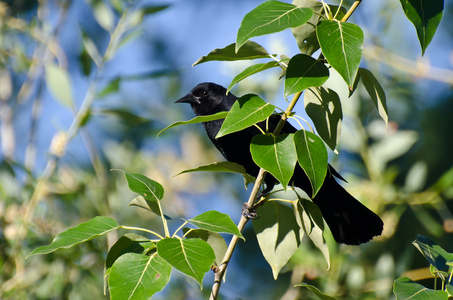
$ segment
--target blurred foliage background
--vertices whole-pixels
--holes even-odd
[[[24,259],[34,248],[48,243],[61,231],[98,215],[114,217],[120,224],[154,228],[158,223],[153,216],[127,205],[133,197],[120,172],[109,171],[116,168],[144,174],[165,186],[164,210],[173,218],[171,226],[178,228],[180,217],[189,218],[208,210],[217,210],[229,214],[235,222],[239,219],[241,206],[248,194],[239,175],[212,173],[194,173],[172,177],[183,170],[222,159],[206,138],[201,126],[177,127],[156,138],[156,133],[171,123],[193,117],[190,108],[172,104],[199,82],[212,81],[226,86],[248,63],[211,63],[189,68],[199,57],[233,42],[242,17],[262,1],[128,1],[116,0],[56,1],[10,0],[0,4],[0,299],[106,299],[103,288],[103,270],[107,249],[118,239],[116,234],[48,255]],[[293,284],[308,282],[328,294],[347,299],[390,299],[393,279],[403,275],[432,284],[425,260],[411,244],[418,234],[428,236],[449,251],[453,251],[453,165],[451,129],[453,125],[453,48],[452,3],[446,0],[443,20],[425,56],[421,58],[415,30],[403,14],[398,1],[362,2],[351,20],[361,26],[365,33],[364,63],[379,79],[386,92],[391,122],[387,130],[363,90],[349,99],[342,94],[344,115],[340,154],[331,154],[331,162],[349,182],[346,189],[383,218],[385,225],[383,236],[359,247],[338,246],[326,232],[331,254],[330,271],[320,253],[306,240],[276,282],[272,278],[272,272],[259,251],[250,225],[245,232],[247,241],[238,247],[221,290],[224,299],[311,299],[312,295]],[[238,95],[251,92],[284,107],[281,84],[276,73],[266,72],[241,82],[233,92]],[[203,290],[174,271],[172,281],[155,299],[199,299],[208,295],[213,279],[212,273],[205,277]],[[257,40],[273,53],[294,55],[298,50],[289,31]],[[301,104],[297,112],[305,117]]]

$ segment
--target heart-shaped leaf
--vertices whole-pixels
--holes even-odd
[[[258,208],[257,212],[260,218],[252,220],[253,225],[258,241],[261,250],[266,260],[272,268],[274,278],[276,280],[281,269],[295,253],[299,246],[303,236],[303,232],[296,222],[292,209],[275,201],[270,201]]]
[[[271,55],[260,45],[252,41],[246,41],[241,47],[238,51],[235,51],[236,47],[236,43],[231,44],[224,48],[215,49],[205,56],[200,57],[192,66],[192,67],[199,64],[210,61],[226,61],[249,60],[270,57]],[[272,55],[275,56],[275,54]]]
[[[286,74],[284,95],[287,96],[295,93],[300,92],[310,87],[316,87],[320,86],[325,83],[329,76],[329,71],[327,67],[322,62],[315,59],[310,56],[303,54],[298,54],[293,57],[289,62]]]
[[[157,249],[159,256],[163,258],[168,263],[173,267],[181,272],[197,281],[201,287],[203,278],[206,272],[210,270],[211,266],[215,259],[215,253],[208,243],[198,238],[185,239],[173,238],[167,238],[160,240],[157,244]]]
[[[422,51],[422,56],[431,41],[442,18],[444,7],[444,0],[400,0],[403,10],[407,18],[412,22],[415,27]]]
[[[214,211],[209,211],[201,214],[191,219],[186,221],[202,229],[218,233],[227,233],[235,235],[245,240],[241,233],[239,231],[236,225],[227,214],[225,214],[212,210]]]
[[[166,286],[170,279],[171,271],[171,266],[159,256],[155,254],[150,256],[134,253],[126,253],[118,258],[114,263],[110,270],[108,279],[110,294],[112,300],[132,299],[150,299],[156,293],[160,291]]]
[[[323,142],[316,134],[303,130],[299,130],[294,135],[294,142],[296,147],[296,151],[299,164],[305,172],[310,181],[312,187],[313,193],[312,197],[314,197],[322,186],[327,172],[328,158],[327,151]]]
[[[323,54],[329,63],[343,78],[349,87],[352,88],[360,63],[362,53],[364,36],[362,31],[359,26],[351,23],[342,22],[335,20],[324,20],[319,23],[316,30],[319,43]]]
[[[285,189],[292,177],[297,159],[293,137],[293,134],[275,136],[259,135],[261,134],[253,136],[250,148],[253,160],[256,164],[270,173],[282,184]]]
[[[164,190],[162,186],[157,182],[141,174],[126,172],[121,170],[124,174],[130,190],[142,196],[147,200],[152,201],[158,201],[162,199],[164,194]]]
[[[291,4],[278,1],[265,1],[247,14],[244,17],[239,28],[236,41],[236,50],[237,52],[246,41],[253,37],[264,35],[281,31],[285,29],[300,26],[311,18],[314,12],[309,8],[298,7]]]
[[[118,258],[127,253],[145,254],[153,249],[155,250],[155,243],[150,241],[148,238],[132,233],[127,233],[115,242],[108,252],[105,265],[107,270],[111,268],[113,264]]]
[[[98,216],[86,222],[80,224],[61,233],[56,236],[50,245],[42,246],[32,251],[26,258],[38,254],[47,254],[55,251],[59,249],[68,248],[90,240],[97,237],[108,233],[119,228],[119,224],[113,219],[108,217]]]
[[[329,6],[332,16],[336,14],[336,19],[341,19],[344,15],[346,11],[343,6],[340,11],[337,15],[338,6],[333,5],[329,5],[320,1],[316,0],[294,0],[293,4],[297,6],[311,8],[314,12],[311,18],[305,23],[300,26],[291,29],[300,50],[302,54],[312,55],[316,51],[319,49],[319,43],[317,39],[316,32],[316,26],[320,20],[324,19],[324,8],[323,4]]]
[[[442,290],[435,290],[429,289],[422,285],[413,281],[406,277],[402,277],[395,280],[393,290],[397,300],[409,299],[414,300],[424,300],[428,299],[445,300],[449,299],[448,293]]]
[[[258,96],[253,94],[248,94],[239,98],[233,105],[225,119],[216,137],[219,138],[225,135],[242,130],[266,119],[274,112],[275,108],[276,107],[266,102]]]
[[[338,142],[341,131],[342,115],[341,103],[339,97],[333,90],[322,87],[318,88],[311,88],[305,91],[304,100],[305,109],[308,115],[312,120],[320,137],[324,140],[329,147],[334,151]]]
[[[207,242],[211,247],[214,251],[216,256],[215,263],[218,267],[222,262],[224,257],[227,250],[227,245],[224,238],[220,234],[210,231],[202,229],[196,229],[184,228],[183,230],[185,238],[199,238]]]

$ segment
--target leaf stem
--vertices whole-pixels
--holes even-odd
[[[179,226],[177,230],[176,230],[172,236],[172,238],[174,238],[179,230],[180,230],[189,222],[185,221],[180,227]]]
[[[143,228],[131,226],[127,226],[121,225],[120,227],[124,229],[131,230],[135,230],[140,231],[147,232],[156,236],[160,239],[164,239],[164,237],[157,233],[153,231]]]
[[[343,17],[341,20],[341,22],[346,22],[352,14],[357,8],[358,6],[362,1],[363,0],[356,0],[352,5],[348,11]]]

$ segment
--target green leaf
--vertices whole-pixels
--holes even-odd
[[[202,229],[218,233],[226,233],[230,234],[235,235],[245,240],[245,239],[242,235],[238,229],[236,225],[227,214],[225,214],[212,210],[214,211],[209,211],[201,214],[191,219],[186,221]]]
[[[310,200],[302,198],[298,194],[298,201],[293,203],[293,207],[296,218],[299,225],[317,248],[321,251],[326,261],[329,270],[330,267],[330,257],[328,245],[325,241],[323,234],[324,228],[324,222],[322,214],[318,206]]]
[[[294,254],[298,248],[303,237],[303,233],[297,223],[292,209],[275,201],[269,201],[256,210],[260,218],[252,220],[253,225],[258,241],[261,250],[266,260],[272,268],[274,279],[277,279],[279,273],[282,268]]]
[[[127,181],[130,190],[142,196],[147,200],[152,201],[158,201],[162,199],[164,194],[164,190],[162,186],[157,182],[141,174],[133,173],[126,172],[122,170],[118,170],[123,172]]]
[[[224,238],[220,234],[210,231],[202,229],[196,229],[184,228],[183,230],[185,238],[199,238],[203,240],[209,244],[214,251],[216,259],[215,258],[215,263],[218,267],[222,262],[224,257],[227,250],[227,245]]]
[[[298,47],[302,54],[312,55],[316,51],[320,48],[319,43],[317,39],[316,32],[316,26],[320,20],[324,19],[323,16],[324,14],[323,3],[317,0],[294,0],[293,4],[300,7],[307,7],[313,10],[313,16],[305,23],[300,26],[291,29],[294,36],[296,40]],[[337,15],[336,19],[340,19],[345,15],[346,10],[342,7],[340,11]],[[332,5],[328,5],[333,15],[335,15],[338,9],[338,6]]]
[[[313,11],[309,8],[298,7],[294,5],[277,1],[266,1],[258,6],[243,17],[240,28],[239,28],[236,41],[236,50],[237,52],[246,41],[253,37],[269,34],[282,31],[286,29],[299,26],[308,21],[313,16]]]
[[[26,258],[38,254],[47,254],[63,248],[69,248],[84,242],[88,241],[97,237],[108,233],[119,228],[119,224],[113,219],[108,217],[98,216],[86,222],[80,224],[72,228],[68,229],[61,233],[56,236],[50,245],[42,246],[32,251]]]
[[[162,214],[161,209],[157,201],[148,200],[141,196],[138,196],[132,200],[129,204],[129,206],[134,206],[139,207],[154,213],[159,216],[163,215]],[[170,220],[172,219],[166,215],[164,215],[165,219]]]
[[[258,96],[253,94],[248,94],[239,98],[233,105],[225,119],[216,137],[219,138],[228,134],[242,130],[268,118],[275,110],[276,107],[266,102]]]
[[[45,69],[45,77],[47,88],[54,98],[62,104],[70,108],[73,108],[72,88],[70,75],[66,70],[54,64],[46,64]]]
[[[303,287],[308,289],[314,293],[319,299],[326,300],[335,300],[336,298],[323,293],[317,288],[315,286],[307,284],[308,283],[299,283],[301,284],[296,284],[295,287]]]
[[[254,161],[257,165],[270,173],[282,184],[285,190],[293,174],[297,158],[295,151],[295,147],[293,138],[293,134],[280,135],[276,137],[274,136],[269,136],[258,134],[253,137],[250,147],[251,154]]]
[[[248,41],[242,45],[239,51],[235,51],[236,45],[235,43],[231,44],[224,48],[219,49],[215,49],[205,56],[200,57],[192,66],[192,67],[199,64],[210,61],[226,61],[249,60],[263,58],[267,58],[271,56],[262,46],[252,41]]]
[[[450,266],[446,263],[453,260],[453,253],[449,253],[429,238],[419,235],[413,243],[413,244],[424,256],[426,258],[430,265],[434,266],[437,270],[445,272],[450,272]]]
[[[274,61],[269,61],[271,62],[257,64],[250,66],[233,78],[232,82],[230,84],[227,89],[227,93],[229,92],[234,85],[248,77],[252,75],[263,71],[272,68],[280,66],[278,62]]]
[[[157,135],[157,137],[163,132],[171,128],[182,125],[192,124],[206,122],[216,120],[223,119],[227,116],[228,112],[224,111],[211,115],[205,116],[199,116],[187,121],[179,121],[172,124],[161,130]]]
[[[352,88],[360,63],[362,53],[364,36],[362,31],[359,26],[351,23],[340,22],[336,20],[325,20],[320,22],[316,29],[319,43],[324,56],[332,67],[339,72],[349,87]]]
[[[289,62],[286,74],[284,95],[287,96],[295,93],[300,92],[310,87],[316,87],[320,86],[325,83],[329,76],[329,72],[328,68],[324,64],[324,63],[315,59],[310,56],[303,54],[298,54],[293,57]]]
[[[106,260],[106,269],[108,270],[119,257],[127,253],[147,254],[144,251],[148,252],[151,249],[156,248],[155,243],[151,242],[148,238],[132,233],[127,233],[115,242],[108,252]]]
[[[441,299],[448,300],[448,293],[444,291],[440,290],[435,290],[429,289],[424,286],[413,281],[406,277],[401,277],[394,281],[393,293],[395,294],[397,300],[411,299],[412,300],[423,300],[430,299],[443,300]]]
[[[387,126],[388,124],[388,112],[386,102],[386,98],[385,93],[383,89],[378,81],[370,71],[364,68],[359,68],[359,72],[361,80],[378,111],[379,114],[384,121]]]
[[[248,184],[255,182],[255,177],[249,174],[247,174],[245,169],[242,165],[235,163],[227,161],[223,161],[221,162],[215,162],[210,164],[202,165],[192,169],[185,170],[173,176],[174,177],[185,173],[203,171],[226,172],[237,173],[241,174],[244,178],[245,184],[246,189]]]
[[[340,100],[338,96],[333,90],[321,87],[319,88],[311,88],[306,91],[304,97],[304,103],[307,114],[312,120],[319,135],[330,148],[334,151],[339,139],[341,131],[342,117],[342,109]]]
[[[197,281],[201,287],[204,274],[210,270],[211,266],[215,259],[215,253],[208,243],[198,238],[190,239],[167,238],[158,242],[157,245],[158,254],[173,267],[181,272]]]
[[[171,271],[171,266],[156,254],[150,256],[134,253],[126,253],[117,259],[110,270],[108,279],[110,294],[112,300],[134,299],[149,299],[156,293],[160,291],[166,286],[170,279]]]
[[[422,56],[430,43],[433,37],[442,18],[444,7],[444,0],[400,0],[403,10],[407,18],[412,22],[415,27],[422,51]]]
[[[323,142],[316,134],[303,130],[299,130],[294,135],[294,141],[296,148],[297,158],[300,165],[309,179],[312,187],[312,197],[315,196],[323,184],[327,172],[328,158],[327,151]]]

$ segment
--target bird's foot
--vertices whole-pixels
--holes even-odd
[[[259,217],[259,216],[256,211],[256,205],[250,206],[246,203],[244,203],[242,207],[242,214],[245,218],[250,219],[258,219]]]
[[[259,197],[260,200],[251,206],[250,206],[246,203],[243,204],[242,209],[242,215],[247,218],[250,219],[257,219],[260,217],[257,213],[256,210],[257,208],[265,203],[265,198],[263,197]]]

